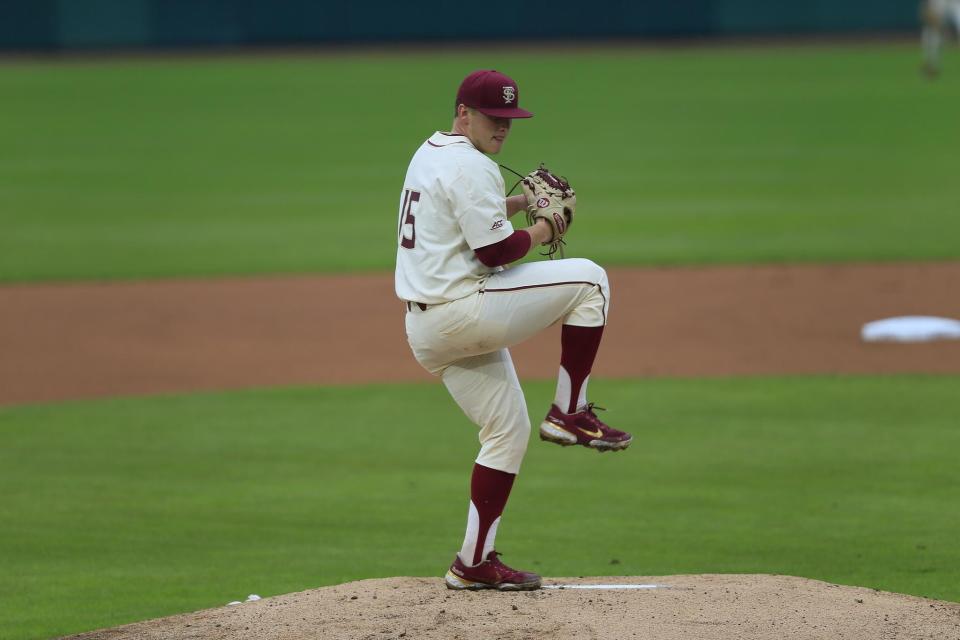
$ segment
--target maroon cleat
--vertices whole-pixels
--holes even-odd
[[[589,403],[585,410],[572,414],[564,414],[556,405],[552,405],[549,412],[540,426],[540,438],[563,446],[580,445],[600,451],[619,451],[628,447],[632,441],[632,436],[628,433],[611,428],[600,420],[594,412],[594,403]]]
[[[503,591],[535,590],[540,588],[542,581],[540,576],[534,573],[515,570],[500,562],[497,551],[491,551],[483,562],[473,567],[469,567],[462,563],[458,554],[445,577],[445,582],[448,589],[463,590],[496,589]]]

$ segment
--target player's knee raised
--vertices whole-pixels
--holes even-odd
[[[583,258],[572,258],[570,262],[575,262],[577,267],[577,271],[582,274],[584,281],[594,283],[606,287],[607,283],[607,275],[605,269],[591,260]]]

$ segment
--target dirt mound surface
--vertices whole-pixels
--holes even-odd
[[[841,638],[848,640],[913,639],[955,639],[960,637],[960,604],[939,601],[788,576],[750,575],[689,575],[656,577],[557,578],[547,580],[545,585],[657,585],[652,589],[545,589],[533,592],[449,592],[438,578],[395,578],[360,581],[72,636],[76,640],[221,640],[246,638],[295,640],[311,638],[346,640],[377,639],[453,640],[470,638],[552,640],[655,638],[659,640],[761,639],[765,640]]]

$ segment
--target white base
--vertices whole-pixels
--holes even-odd
[[[960,321],[948,318],[928,316],[902,316],[879,320],[867,323],[862,327],[861,334],[862,340],[866,342],[886,341],[893,342],[923,342],[946,339],[960,339]]]

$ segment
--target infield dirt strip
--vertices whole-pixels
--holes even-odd
[[[237,278],[233,279],[0,286],[0,405],[122,395],[228,389],[278,385],[395,382],[432,379],[414,361],[404,338],[403,305],[395,298],[391,274],[370,275]],[[609,270],[612,293],[610,319],[594,370],[595,377],[704,376],[837,373],[960,373],[960,341],[919,344],[866,344],[860,341],[859,331],[864,322],[898,315],[937,315],[960,318],[960,262],[918,264],[770,266]],[[559,361],[559,327],[555,327],[512,350],[521,378],[553,378]]]

